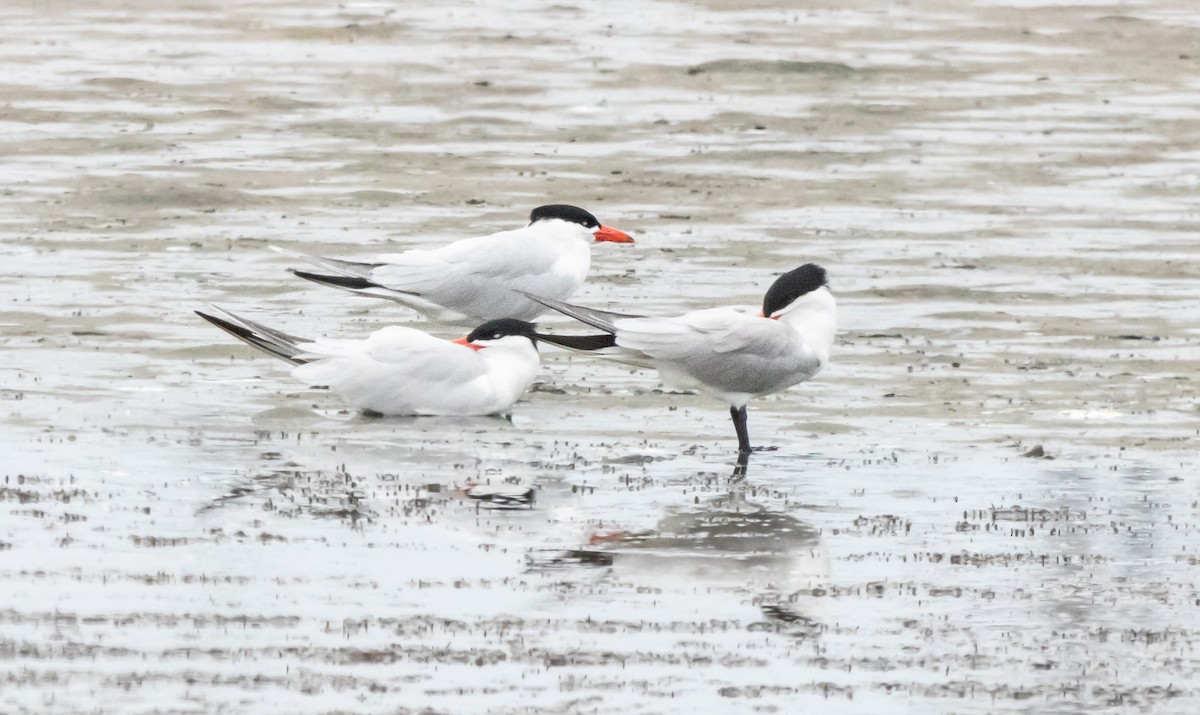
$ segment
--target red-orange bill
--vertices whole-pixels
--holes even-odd
[[[484,346],[476,345],[469,342],[467,337],[464,337],[456,339],[450,342],[470,348],[477,351],[482,350]]]
[[[614,228],[602,225],[595,234],[595,241],[600,242],[604,241],[618,243],[635,243],[634,239],[624,232]]]

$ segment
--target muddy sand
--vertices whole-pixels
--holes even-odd
[[[454,3],[126,2],[5,5],[0,80],[0,261],[0,711],[7,713],[794,713],[1195,712],[1200,705],[1200,487],[1196,446],[1200,436],[1200,15],[1191,2],[1007,0],[808,3],[802,10],[771,2]],[[726,407],[700,395],[664,393],[652,374],[547,352],[541,377],[510,419],[364,419],[194,317],[209,301],[300,335],[360,335],[394,322],[439,330],[400,308],[302,284],[268,245],[357,258],[518,226],[536,204],[575,202],[637,237],[637,246],[599,245],[581,304],[667,314],[718,303],[755,303],[776,274],[811,260],[827,266],[842,313],[834,362],[814,381],[750,405],[751,436],[780,450],[756,455],[737,481]],[[475,500],[467,485],[534,499]]]

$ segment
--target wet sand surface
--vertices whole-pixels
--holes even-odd
[[[1200,434],[1200,16],[1192,2],[1021,0],[779,3],[307,3],[291,0],[167,3],[131,1],[1,9],[0,153],[5,179],[0,207],[0,711],[8,713],[770,713],[1195,712],[1200,705],[1200,488],[1196,447]],[[358,258],[519,226],[534,205],[573,202],[637,236],[637,246],[599,245],[579,303],[662,315],[720,303],[756,303],[775,275],[809,260],[828,266],[842,322],[833,363],[813,382],[750,404],[751,437],[780,449],[752,457],[745,480],[733,480],[735,440],[725,407],[701,395],[663,393],[654,375],[547,352],[541,377],[510,419],[364,419],[193,316],[208,301],[300,335],[354,336],[396,322],[454,335],[394,306],[302,284],[270,245]],[[536,501],[478,499],[481,489]]]

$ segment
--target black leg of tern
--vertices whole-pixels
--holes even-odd
[[[739,454],[747,454],[758,451],[773,451],[778,448],[773,446],[755,447],[751,447],[748,435],[747,420],[747,409],[744,405],[739,408],[730,407],[730,413],[738,437],[739,449]]]
[[[730,410],[731,417],[737,434],[739,447],[739,454],[748,454],[753,451],[749,441],[747,425],[747,411],[745,405],[739,408],[731,407]]]
[[[751,452],[743,452],[739,451],[736,464],[730,478],[731,483],[745,479],[748,466],[749,459]]]

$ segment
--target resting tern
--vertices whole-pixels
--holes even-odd
[[[519,290],[558,300],[569,298],[585,282],[590,266],[590,244],[597,242],[633,243],[633,238],[620,230],[602,225],[590,212],[574,206],[558,204],[538,207],[531,212],[529,223],[523,228],[460,240],[436,249],[414,249],[404,253],[384,255],[374,262],[357,262],[314,256],[274,247],[276,251],[302,259],[329,272],[321,273],[292,270],[296,276],[360,294],[385,298],[407,305],[437,322],[469,326],[497,318],[532,320],[545,311],[545,307],[526,298]]]
[[[658,318],[607,312],[586,308],[539,296],[528,297],[604,332],[600,335],[573,336],[541,335],[543,341],[577,351],[595,352],[632,365],[656,368],[667,385],[699,390],[730,404],[730,413],[738,437],[739,453],[753,452],[748,436],[746,403],[753,398],[778,392],[813,377],[828,362],[836,331],[836,303],[828,288],[825,269],[811,262],[780,276],[766,292],[759,316],[729,306],[695,311],[676,317]]]
[[[450,342],[415,329],[390,325],[363,339],[305,339],[284,333],[212,306],[218,316],[196,311],[199,316],[246,343],[295,366],[291,375],[309,384],[327,386],[363,412],[385,415],[486,415],[507,413],[532,382],[540,365],[533,324],[513,319],[491,320],[477,327],[468,336]]]

